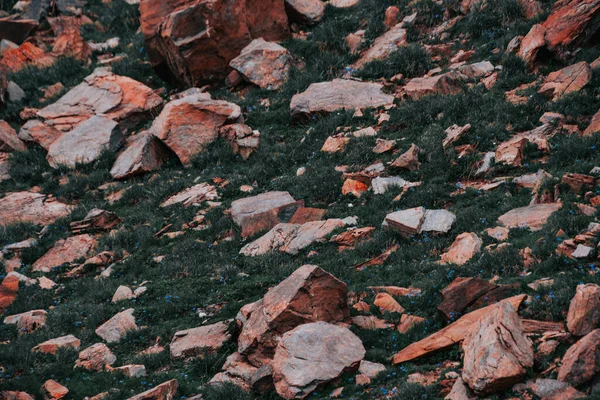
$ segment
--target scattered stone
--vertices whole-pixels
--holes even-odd
[[[426,210],[423,222],[421,226],[421,232],[448,233],[456,220],[456,215],[449,211],[441,209],[442,210]]]
[[[591,380],[600,370],[600,329],[595,329],[582,338],[567,350],[562,360],[561,365],[558,370],[557,380],[568,383],[573,386],[577,387]]]
[[[168,207],[177,204],[181,204],[185,207],[195,206],[199,206],[208,201],[213,201],[219,199],[217,192],[216,187],[207,183],[200,183],[184,190],[170,197],[165,201],[161,203],[160,207]]]
[[[475,233],[466,232],[457,236],[455,240],[446,253],[442,254],[441,259],[441,264],[453,264],[462,265],[468,262],[473,256],[481,251],[482,241]]]
[[[112,212],[96,208],[93,208],[86,216],[83,220],[70,223],[70,227],[73,233],[78,233],[101,230],[108,230],[112,229],[121,223],[122,219]]]
[[[400,333],[406,333],[411,329],[418,324],[424,323],[425,319],[421,317],[405,314],[404,313],[401,317],[400,322],[397,326],[397,331]]]
[[[400,47],[406,46],[408,44],[407,39],[407,32],[404,28],[404,23],[400,22],[391,28],[375,40],[370,48],[364,52],[358,60],[353,64],[352,68],[358,70],[362,68],[369,63],[375,61],[388,59],[391,53],[395,51]]]
[[[375,306],[380,308],[381,312],[382,311],[394,312],[402,314],[406,311],[390,294],[386,293],[380,293],[376,295],[374,303]]]
[[[509,211],[498,218],[498,223],[503,226],[511,229],[516,228],[528,228],[533,231],[538,231],[544,226],[547,220],[552,214],[560,209],[562,205],[561,203],[547,203],[543,204],[536,204],[514,209]]]
[[[175,399],[178,387],[178,381],[175,379],[165,382],[137,395],[131,397],[126,400],[171,400]],[[144,1],[142,0],[141,5]]]
[[[57,219],[67,217],[71,211],[71,207],[57,201],[49,201],[46,195],[40,193],[26,192],[12,192],[0,199],[0,225],[6,225],[21,222],[28,222],[43,225],[48,225],[56,221]]]
[[[26,95],[26,94],[23,89],[20,88],[17,84],[12,81],[9,81],[7,85],[6,92],[7,97],[9,102],[14,103],[20,102],[25,99]]]
[[[388,140],[377,138],[376,141],[376,146],[372,149],[373,153],[378,154],[380,154],[388,152],[396,148],[396,140]]]
[[[234,154],[240,154],[244,160],[247,160],[252,153],[258,149],[260,141],[260,133],[246,125],[242,124],[231,124],[220,129],[220,136],[225,138],[229,142],[232,147]]]
[[[95,238],[87,234],[83,234],[81,235],[73,236],[66,239],[58,240],[51,249],[33,264],[33,271],[51,272],[52,268],[60,266],[67,263],[71,263],[81,258],[83,258],[98,244]]]
[[[418,156],[421,151],[419,147],[412,143],[411,146],[406,152],[399,156],[396,160],[392,162],[390,166],[396,168],[405,169],[410,171],[414,171],[419,169],[421,164],[418,159]]]
[[[8,48],[3,51],[0,61],[0,67],[8,71],[17,72],[31,65],[41,68],[45,68],[50,66],[56,61],[53,57],[48,55],[40,48],[29,42],[25,42],[16,48]]]
[[[352,317],[352,323],[358,327],[362,329],[371,330],[382,330],[391,329],[395,326],[382,319],[372,315],[365,316],[361,315],[357,315],[359,316]]]
[[[252,381],[255,376],[257,376],[260,369],[248,363],[245,357],[236,352],[228,356],[222,368],[223,372],[218,373],[209,381],[209,385],[219,385],[225,383],[230,383],[240,387],[244,390],[249,391],[252,389]]]
[[[2,152],[23,151],[27,150],[25,144],[21,141],[17,135],[16,131],[4,120],[0,120],[0,151]]]
[[[66,387],[51,379],[45,382],[42,387],[41,390],[45,400],[56,400],[61,399],[67,395],[69,391]]]
[[[231,321],[222,321],[215,324],[193,328],[176,332],[170,344],[170,353],[172,358],[184,358],[197,357],[202,358],[204,355],[218,351],[225,343],[231,339],[231,335],[229,332],[229,325]]]
[[[583,393],[578,391],[572,387],[565,383],[557,380],[549,379],[541,379],[539,378],[534,380],[530,380],[523,384],[516,385],[513,389],[518,392],[524,392],[526,389],[530,391],[541,399],[554,400],[570,400],[581,399],[587,396]]]
[[[589,284],[583,285],[581,284],[577,286],[576,294],[571,301],[567,317],[567,326],[570,332],[576,336],[585,336],[600,325],[600,286],[593,284]]]
[[[567,94],[579,91],[588,83],[589,83],[592,77],[592,72],[590,66],[585,62],[583,61],[564,68],[560,70],[550,73],[544,81],[538,92],[552,98],[554,101]]]
[[[322,152],[333,153],[344,152],[346,146],[350,141],[350,137],[336,136],[329,136],[324,143],[321,149]]]
[[[441,291],[442,297],[442,301],[437,308],[440,313],[448,320],[455,320],[465,310],[479,299],[485,296],[489,293],[498,288],[499,286],[479,278],[466,278],[458,277]]]
[[[600,108],[593,116],[590,122],[590,123],[586,129],[583,134],[585,136],[589,136],[597,132],[600,132]]]
[[[146,376],[146,370],[144,365],[136,365],[130,364],[124,366],[118,367],[113,370],[116,372],[122,373],[126,376],[132,378],[139,378],[145,376]]]
[[[285,9],[289,19],[293,22],[296,22],[302,24],[314,24],[320,21],[324,15],[325,5],[321,0],[285,0]]]
[[[400,9],[396,6],[391,6],[386,9],[384,17],[384,24],[388,30],[389,29],[390,29],[396,25],[399,21]]]
[[[115,292],[112,298],[111,302],[114,303],[124,300],[131,299],[135,297],[133,292],[129,287],[122,285],[120,285]]]
[[[72,57],[83,63],[86,63],[92,54],[92,49],[87,42],[82,36],[79,28],[72,27],[65,30],[58,35],[54,42],[52,50],[52,55],[56,57]]]
[[[459,67],[458,66],[458,70],[463,74],[472,79],[477,78],[481,78],[486,76],[490,74],[494,71],[494,66],[488,61],[481,61],[481,62],[470,64],[466,64]]]
[[[445,130],[446,136],[447,137],[443,140],[443,144],[444,150],[459,140],[464,137],[464,136],[471,128],[470,124],[461,127],[455,124]]]
[[[64,336],[49,340],[39,344],[32,348],[32,352],[38,352],[52,354],[56,354],[59,349],[68,348],[72,348],[78,351],[80,346],[81,341],[71,334]]]
[[[3,391],[1,392],[0,393],[0,397],[4,400],[35,400],[35,398],[27,393],[26,392],[16,391]]]
[[[403,179],[399,177],[375,177],[371,182],[371,188],[376,195],[380,195],[386,193],[389,189],[394,188],[403,188],[410,187],[414,184]]]
[[[233,68],[239,72],[246,80],[258,86],[262,89],[273,90],[277,90],[284,84],[287,79],[292,62],[292,58],[285,48],[276,43],[268,42],[261,38],[254,40],[243,49],[239,55],[228,64]]]
[[[368,240],[375,229],[374,227],[367,227],[363,228],[353,228],[334,236],[330,240],[330,242],[339,244],[341,250],[342,249],[353,248],[357,243],[362,242]]]
[[[95,330],[96,334],[109,343],[118,342],[125,336],[128,331],[137,330],[138,328],[135,322],[135,317],[133,316],[134,308],[130,308],[115,315]]]
[[[118,156],[110,171],[111,174],[114,179],[126,179],[152,171],[159,170],[170,154],[165,145],[148,131],[143,131],[127,139],[125,148]]]
[[[12,304],[16,298],[18,292],[19,286],[19,278],[15,276],[7,276],[3,280],[0,286],[0,314],[2,314],[6,308]]]
[[[463,75],[455,71],[451,71],[443,74],[430,77],[413,78],[408,82],[404,88],[404,91],[409,98],[415,100],[419,99],[428,95],[436,94],[443,95],[451,95],[460,93],[463,89],[463,82],[465,78]]]
[[[368,191],[368,186],[361,182],[356,180],[350,179],[346,179],[343,185],[342,190],[343,195],[353,194],[355,197],[360,198],[362,194]]]
[[[33,332],[34,331],[45,326],[46,326],[46,320],[47,312],[44,310],[33,310],[30,311],[5,317],[3,321],[4,324],[15,324],[20,334]]]

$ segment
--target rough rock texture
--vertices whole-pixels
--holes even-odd
[[[0,151],[3,152],[22,151],[26,150],[26,146],[17,135],[16,131],[4,120],[0,120]]]
[[[448,320],[454,320],[466,309],[480,298],[498,287],[499,286],[482,279],[469,277],[467,278],[458,277],[441,291],[442,297],[442,301],[437,308],[440,313]]]
[[[247,391],[252,390],[252,380],[258,375],[258,371],[262,368],[265,367],[269,368],[269,364],[264,364],[264,367],[258,368],[248,363],[245,357],[237,352],[228,356],[222,368],[223,372],[217,373],[209,382],[210,385],[219,385],[225,383],[231,383]]]
[[[229,65],[236,70],[248,81],[258,86],[263,89],[272,90],[278,89],[284,84],[287,79],[289,70],[292,64],[292,57],[285,48],[276,43],[268,42],[261,38],[254,40],[243,49],[242,48],[241,54],[232,60]]]
[[[116,357],[104,343],[97,343],[80,352],[74,366],[87,369],[91,371],[101,371],[105,369],[109,369],[116,361]]]
[[[533,231],[541,230],[547,220],[552,214],[560,209],[562,205],[561,203],[546,203],[544,204],[537,204],[514,209],[509,211],[498,218],[498,223],[503,226],[511,229],[514,228],[524,228],[526,227]]]
[[[464,356],[463,379],[476,393],[483,394],[493,393],[510,388],[524,377],[528,368],[533,367],[534,357],[532,343],[525,335],[518,315],[513,306],[506,301],[497,305],[493,305],[487,314],[478,322],[478,326],[472,329],[466,337],[463,344]]]
[[[463,89],[463,82],[465,78],[463,75],[455,71],[451,71],[443,74],[430,77],[424,77],[411,79],[404,88],[404,90],[407,96],[412,99],[419,99],[425,96],[434,94],[447,95],[460,93]]]
[[[441,264],[453,264],[462,265],[469,261],[473,256],[481,251],[482,241],[475,233],[470,232],[466,232],[457,236],[455,240],[446,253],[442,254],[441,259]]]
[[[383,93],[383,85],[376,83],[352,81],[353,80],[334,79],[333,81],[316,83],[310,85],[306,91],[295,95],[292,97],[290,106],[292,117],[296,117],[305,116],[317,113],[327,113],[342,109],[351,110],[367,108],[373,108],[392,105],[394,101],[394,96]]]
[[[18,292],[19,286],[19,278],[15,276],[6,276],[0,285],[0,314],[2,314],[7,307],[13,303],[16,298]]]
[[[116,151],[120,146],[123,141],[123,134],[117,122],[102,116],[93,116],[83,122],[71,131],[62,135],[58,138],[49,146],[47,159],[52,167],[57,168],[61,166],[65,166],[73,168],[80,164],[86,164],[96,161],[104,151]]]
[[[579,386],[591,380],[600,370],[600,329],[596,329],[589,333],[568,349],[563,357],[561,365],[558,371],[558,375],[557,380],[566,382],[575,387]]]
[[[87,213],[83,220],[71,222],[69,226],[73,233],[77,233],[99,231],[107,231],[119,225],[123,220],[115,214],[115,213],[97,208],[94,208]]]
[[[283,0],[269,0],[258,2],[239,0],[193,1],[175,0],[162,1],[156,0],[140,0],[141,27],[152,65],[161,78],[175,80],[184,86],[193,86],[201,82],[212,81],[224,77],[228,72],[228,63],[240,54],[241,50],[254,39],[262,38],[268,41],[284,40],[289,36],[288,23]]]
[[[561,53],[566,49],[578,45],[583,44],[593,38],[599,27],[597,19],[600,14],[600,1],[596,0],[561,0],[554,3],[552,11],[544,23],[546,44],[551,51]]]
[[[297,201],[287,192],[267,192],[261,194],[236,200],[231,203],[231,213],[233,221],[241,228],[242,237],[247,237],[272,228],[279,223],[289,221],[296,211],[304,206],[304,201]]]
[[[68,217],[72,207],[57,201],[50,201],[45,194],[29,192],[14,192],[8,194],[0,200],[0,225],[6,225],[21,222],[27,222],[36,223],[42,225],[48,225],[60,218]]]
[[[119,372],[123,374],[128,377],[135,378],[146,376],[146,370],[144,365],[139,365],[129,364],[124,366],[118,367],[114,369],[115,372]]]
[[[174,379],[163,383],[155,387],[144,392],[131,397],[126,400],[174,400],[176,396],[178,387],[178,381]]]
[[[82,62],[87,62],[92,53],[92,49],[87,42],[82,36],[78,27],[71,27],[61,32],[55,40],[52,50],[53,57],[72,57]]]
[[[97,242],[93,237],[87,234],[75,236],[57,241],[51,249],[33,264],[33,271],[49,272],[53,268],[67,263],[71,263],[79,259],[84,257],[96,246]]]
[[[64,336],[49,340],[39,344],[32,348],[32,352],[39,352],[43,353],[56,354],[59,349],[64,348],[72,348],[78,351],[81,344],[81,341],[71,334]]]
[[[530,68],[534,66],[540,51],[545,45],[545,28],[541,24],[537,24],[532,26],[532,27],[526,36],[522,39],[518,53],[518,56],[524,60]]]
[[[397,24],[375,40],[370,48],[366,50],[352,67],[355,69],[360,69],[370,62],[374,61],[387,59],[391,53],[395,51],[400,47],[407,45],[407,32],[404,28],[404,24],[402,22]]]
[[[20,334],[33,332],[34,331],[45,326],[46,322],[47,312],[44,310],[32,310],[26,312],[5,317],[3,321],[4,324],[15,324]]]
[[[32,396],[25,392],[15,391],[4,391],[0,392],[0,398],[4,400],[36,400]]]
[[[186,207],[193,206],[198,206],[207,201],[217,200],[219,197],[216,188],[212,185],[205,183],[200,183],[184,190],[170,197],[159,206],[166,207],[177,204],[182,204]]]
[[[590,122],[590,123],[584,132],[584,135],[588,136],[600,131],[600,108],[593,116]]]
[[[338,378],[343,374],[355,371],[359,366],[365,354],[365,350],[360,339],[349,330],[326,322],[315,322],[299,326],[283,335],[276,349],[272,365],[274,385],[279,395],[286,399],[304,398],[320,386]]]
[[[251,154],[258,149],[260,141],[260,133],[256,130],[253,131],[250,127],[244,124],[232,124],[222,127],[220,130],[220,136],[224,138],[231,146],[234,154],[240,154],[244,160],[248,159]]]
[[[51,379],[45,382],[42,386],[41,391],[43,395],[45,400],[58,400],[66,396],[70,392],[66,387]]]
[[[167,159],[170,154],[169,150],[154,136],[148,131],[144,131],[128,138],[124,150],[120,153],[110,171],[111,174],[114,179],[126,179],[137,175],[141,175],[153,171],[158,170]]]
[[[582,61],[549,74],[544,81],[538,92],[550,97],[554,100],[556,100],[563,96],[580,90],[591,81],[592,73],[590,66],[584,61]]]
[[[600,325],[600,286],[593,284],[577,285],[576,293],[571,301],[567,317],[567,326],[570,332],[576,336],[585,336]]]
[[[288,15],[289,21],[305,24],[313,24],[319,22],[324,15],[325,5],[321,0],[285,0],[285,9]]]
[[[541,399],[544,400],[569,400],[582,399],[587,396],[583,393],[578,391],[566,383],[557,380],[549,379],[542,379],[538,378],[538,379],[528,381],[524,384],[517,385],[514,390],[520,392],[521,387],[530,391]]]
[[[40,48],[29,42],[25,42],[16,48],[9,48],[4,51],[0,60],[0,69],[4,69],[13,72],[17,72],[28,66],[32,65],[42,68],[51,66],[54,63],[55,59],[47,54]]]
[[[174,335],[170,345],[170,351],[171,357],[176,358],[201,357],[205,354],[215,352],[221,348],[225,343],[231,339],[231,335],[228,331],[230,321],[222,321],[214,324],[198,327],[176,332]]]
[[[420,169],[421,164],[419,161],[418,156],[421,151],[419,147],[414,144],[411,144],[410,148],[391,163],[390,167],[404,169],[406,170],[413,171]]]
[[[135,309],[130,308],[115,315],[95,330],[96,334],[109,343],[118,342],[125,336],[128,331],[137,330],[138,328],[135,322],[135,318],[133,315]]]
[[[208,93],[191,93],[166,104],[162,111],[152,124],[150,131],[173,151],[184,165],[189,165],[193,156],[197,155],[205,149],[207,145],[217,139],[221,127],[228,124],[243,122],[240,106],[221,100],[212,100]]]
[[[392,213],[387,215],[384,222],[387,226],[399,232],[403,236],[410,237],[421,232],[421,228],[425,217],[425,209],[421,207],[414,208],[398,211]]]
[[[241,312],[243,316],[243,326],[238,339],[238,351],[247,357],[251,364],[259,367],[271,358],[281,335],[299,325],[311,322],[322,321],[332,323],[349,322],[349,311],[347,303],[347,290],[345,284],[317,266],[305,264],[271,290],[260,301],[244,307]]]
[[[373,304],[377,307],[379,307],[382,312],[386,311],[391,312],[396,312],[401,314],[405,312],[405,310],[390,294],[386,293],[378,293],[375,299]]]

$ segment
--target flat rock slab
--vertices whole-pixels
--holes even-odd
[[[97,343],[80,352],[74,366],[79,367],[92,371],[101,371],[107,369],[107,370],[116,362],[117,358],[104,343]]]
[[[544,204],[537,204],[514,209],[504,214],[498,218],[498,224],[511,229],[514,228],[528,228],[533,231],[538,231],[544,226],[547,220],[552,214],[560,209],[562,205],[561,203],[546,203]]]
[[[87,234],[82,234],[84,235],[73,236],[66,239],[57,241],[51,249],[33,264],[33,271],[49,272],[53,268],[68,263],[72,263],[78,259],[83,258],[96,246],[97,242],[95,238]]]
[[[33,310],[22,313],[9,316],[5,317],[3,321],[4,324],[15,324],[20,334],[32,332],[47,325],[46,324],[47,311],[39,309],[41,310]]]
[[[451,228],[456,219],[455,213],[445,210],[426,210],[423,206],[399,211],[388,214],[385,219],[383,225],[398,232],[405,237],[410,237],[423,232],[434,233],[447,233]]]
[[[233,59],[229,64],[233,68],[239,72],[248,81],[258,86],[262,89],[273,90],[279,89],[286,82],[292,63],[292,57],[285,48],[278,44],[273,42],[268,42],[261,38],[254,40],[241,51],[240,55]]]
[[[0,199],[0,225],[4,226],[21,222],[26,222],[38,224],[46,226],[61,218],[66,218],[70,213],[73,207],[55,200],[50,201],[45,194],[29,192],[13,192]]]
[[[349,110],[368,108],[373,108],[392,105],[394,101],[394,96],[383,93],[383,86],[377,83],[361,82],[351,80],[335,79],[333,81],[327,82],[323,82],[311,84],[305,92],[297,94],[292,97],[290,106],[292,117],[310,115],[316,113],[329,113],[340,109]]]
[[[35,346],[32,350],[32,352],[39,352],[43,353],[56,354],[59,349],[68,348],[72,348],[78,351],[82,342],[73,335],[67,335],[49,340]]]
[[[324,322],[316,322],[302,325],[284,334],[277,347],[272,365],[274,384],[279,395],[286,399],[304,398],[320,386],[338,378],[345,373],[352,372],[359,368],[360,363],[365,355],[365,350],[361,340],[348,329]]]
[[[463,89],[465,76],[455,71],[451,71],[444,74],[428,77],[414,78],[409,81],[404,88],[405,93],[409,98],[414,100],[419,99],[425,96],[436,94],[443,95],[459,94]]]
[[[109,343],[118,342],[130,331],[137,330],[138,328],[135,322],[135,318],[133,315],[135,309],[130,308],[115,315],[95,330],[96,334]]]
[[[408,44],[407,39],[407,33],[403,22],[397,24],[375,40],[370,48],[364,52],[356,63],[351,66],[355,69],[360,69],[370,62],[387,59],[391,53]]]
[[[215,186],[205,183],[200,183],[182,191],[175,195],[170,197],[159,206],[166,207],[177,204],[181,204],[186,207],[193,206],[198,206],[207,201],[213,201],[218,199],[219,197]]]
[[[215,352],[221,348],[223,344],[231,339],[231,335],[228,331],[231,320],[219,322],[215,324],[198,327],[176,332],[170,344],[170,351],[171,357],[176,358],[202,357],[206,354]]]
[[[152,171],[159,170],[163,163],[167,160],[170,155],[169,151],[164,144],[149,132],[145,131],[128,138],[125,149],[120,153],[110,171],[111,174],[114,179],[125,179],[144,174]]]
[[[592,78],[592,70],[585,60],[549,74],[544,81],[538,92],[548,96],[555,100],[556,100],[570,93],[577,92],[580,90],[590,82]]]

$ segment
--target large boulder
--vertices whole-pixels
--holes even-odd
[[[304,398],[318,388],[338,378],[345,373],[356,371],[365,355],[365,349],[360,339],[348,329],[325,322],[316,322],[301,325],[283,335],[277,346],[272,364],[274,385],[279,395],[286,399]]]
[[[566,352],[562,360],[561,365],[558,371],[558,380],[568,383],[575,387],[579,386],[591,380],[600,370],[600,329],[595,329],[569,348]]]
[[[73,262],[84,257],[96,246],[97,242],[95,238],[87,234],[81,234],[83,235],[73,236],[66,239],[57,241],[51,249],[33,264],[33,271],[49,272],[53,268],[64,264]]]
[[[567,326],[570,332],[576,336],[585,336],[600,325],[600,286],[593,284],[577,285],[576,293],[571,301],[567,317]]]
[[[23,222],[35,223],[42,225],[48,225],[60,218],[67,217],[70,213],[72,207],[56,200],[52,201],[44,194],[40,193],[26,192],[13,192],[0,199],[0,226]]]
[[[18,292],[19,286],[19,278],[16,276],[6,276],[0,285],[0,314],[2,314],[6,308],[12,304],[16,298]]]
[[[254,39],[262,38],[268,41],[277,41],[286,39],[289,35],[288,23],[283,0],[250,1],[246,0],[187,1],[183,0],[140,0],[141,27],[152,65],[162,78],[176,81],[182,85],[193,86],[201,82],[212,81],[222,78],[228,73],[228,63],[240,54],[241,50]]]
[[[288,73],[292,63],[292,57],[285,48],[276,43],[268,42],[261,38],[254,40],[243,49],[242,48],[241,54],[232,60],[229,65],[240,73],[248,81],[258,86],[262,89],[275,90],[281,87],[287,79]]]

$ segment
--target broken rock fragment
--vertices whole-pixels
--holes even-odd
[[[231,336],[228,330],[230,321],[222,321],[215,324],[198,327],[176,332],[170,344],[170,353],[172,358],[178,358],[201,357],[208,353],[212,353],[220,349],[226,342],[230,340]]]
[[[416,100],[428,95],[436,94],[445,95],[459,94],[463,89],[465,76],[455,71],[451,71],[443,74],[430,77],[412,78],[404,88],[406,95],[411,99]]]
[[[552,214],[560,209],[562,205],[561,203],[545,203],[543,204],[537,204],[514,209],[509,211],[498,218],[498,223],[501,225],[510,229],[515,228],[528,228],[533,231],[541,230],[547,220]]]
[[[567,326],[570,332],[576,336],[585,336],[600,325],[600,287],[595,284],[577,285],[576,293],[571,301],[567,317]]]
[[[42,387],[41,391],[43,394],[45,400],[57,400],[61,399],[66,396],[70,392],[67,388],[54,380],[50,379],[45,382]]]
[[[562,382],[566,382],[575,387],[577,387],[591,380],[600,370],[600,329],[595,329],[582,338],[568,349],[563,357],[561,365],[558,371],[558,375],[557,379]]]
[[[446,253],[442,254],[441,259],[441,264],[453,264],[462,265],[468,262],[473,256],[481,251],[482,241],[475,233],[470,232],[466,232],[457,236],[455,240]]]
[[[398,211],[387,215],[384,221],[383,225],[398,232],[405,237],[409,237],[424,232],[443,233],[447,233],[451,228],[457,217],[453,213],[446,210],[427,210],[423,207],[417,207],[415,208]]]
[[[207,183],[200,183],[184,190],[169,198],[160,205],[162,207],[168,207],[177,204],[181,204],[185,207],[198,206],[207,201],[213,201],[218,199],[219,197],[217,193],[216,187]]]
[[[175,379],[168,381],[137,395],[131,397],[126,400],[174,400],[177,393],[178,387],[178,381]]]
[[[115,315],[95,330],[96,334],[109,343],[118,342],[126,335],[128,331],[137,330],[138,328],[135,322],[135,318],[133,315],[135,309],[130,308]]]
[[[4,120],[0,120],[0,152],[22,151],[26,150],[26,146],[17,135],[16,131]]]
[[[390,54],[399,48],[407,45],[407,32],[404,27],[404,23],[400,22],[387,31],[373,42],[372,46],[363,53],[357,62],[351,67],[355,69],[360,69],[370,62],[389,58]]]
[[[319,22],[324,15],[325,5],[321,0],[285,0],[285,9],[289,19],[294,22],[302,24],[313,24]]]
[[[234,154],[240,154],[244,160],[247,160],[252,153],[258,149],[260,141],[260,133],[257,131],[244,124],[232,124],[223,127],[220,131],[220,136],[224,138],[231,146]]]
[[[158,170],[167,159],[170,153],[164,144],[148,131],[143,131],[127,139],[125,148],[118,156],[110,171],[111,174],[114,179],[125,179],[144,174],[148,172]]]
[[[72,335],[64,336],[49,340],[39,344],[35,346],[32,350],[32,352],[39,352],[43,353],[56,354],[59,349],[66,348],[72,348],[78,351],[81,343],[79,339]]]
[[[229,64],[233,68],[239,72],[246,80],[258,86],[262,89],[273,90],[279,89],[286,82],[292,62],[292,58],[285,48],[274,42],[268,42],[261,38],[254,40],[241,51],[240,55],[233,59]]]
[[[57,241],[51,249],[33,264],[33,271],[49,272],[53,268],[67,263],[71,263],[79,259],[84,257],[96,246],[97,242],[95,238],[87,234],[73,236],[66,239]]]
[[[583,61],[576,64],[571,65],[560,70],[550,73],[547,77],[538,91],[539,92],[555,100],[567,94],[581,90],[592,79],[592,73],[590,65]]]
[[[22,313],[8,316],[3,319],[4,324],[15,324],[20,334],[32,332],[47,325],[46,324],[47,311],[39,309],[41,310],[33,310]]]
[[[96,208],[93,208],[86,216],[83,220],[70,223],[70,227],[73,233],[80,233],[88,231],[105,230],[109,230],[115,227],[122,222],[122,219],[112,212]]]

